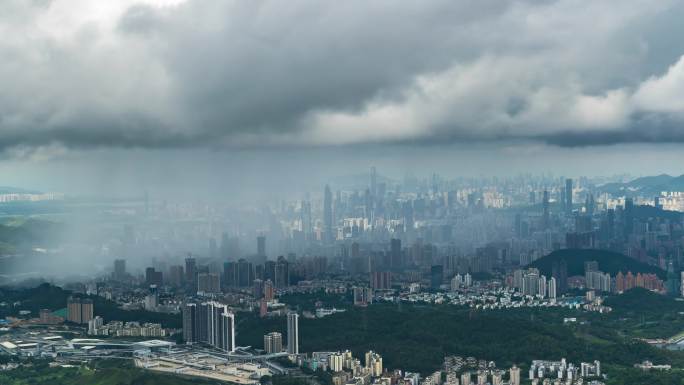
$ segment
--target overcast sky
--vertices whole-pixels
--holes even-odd
[[[363,172],[373,163],[397,175],[416,168],[456,175],[554,171],[559,174],[683,173],[684,153],[684,1],[611,1],[388,1],[72,0],[5,0],[0,2],[0,161],[4,184],[21,184],[27,187],[81,191],[108,191],[167,186],[183,181],[223,189],[226,178],[258,189],[271,173],[291,182],[311,176]]]

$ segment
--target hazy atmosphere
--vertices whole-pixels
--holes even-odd
[[[210,385],[684,385],[684,1],[477,0],[376,1],[166,0],[0,0],[0,384],[103,385]]]

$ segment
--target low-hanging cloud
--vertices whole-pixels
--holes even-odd
[[[8,0],[0,5],[0,149],[59,146],[70,148],[113,147],[171,148],[186,147],[220,148],[341,145],[368,143],[410,143],[529,140],[562,146],[600,145],[631,142],[684,142],[684,42],[680,40],[684,5],[675,1],[650,2],[637,0],[594,2],[479,1],[375,2],[160,0],[101,2],[65,0],[39,1]]]

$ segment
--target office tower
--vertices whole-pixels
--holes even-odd
[[[202,293],[220,293],[220,278],[219,274],[213,273],[199,273],[197,277],[198,286],[197,287],[197,292]]]
[[[266,257],[266,237],[262,235],[257,237],[257,256],[261,259],[265,259]]]
[[[223,269],[224,267],[224,274],[223,281],[226,287],[229,288],[237,287],[238,283],[238,266],[237,262],[229,261],[231,262],[224,262]]]
[[[214,259],[218,257],[218,250],[217,246],[216,239],[212,237],[210,237],[208,246],[209,256],[210,259]]]
[[[304,239],[307,241],[311,241],[313,237],[313,229],[311,207],[311,202],[303,200],[301,202],[300,217],[301,229],[304,235]]]
[[[623,215],[623,235],[626,240],[629,240],[629,236],[633,233],[634,223],[634,206],[632,198],[626,198],[625,201]]]
[[[250,287],[254,279],[254,272],[252,263],[247,261],[244,259],[240,259],[237,264],[237,270],[238,268],[237,277],[238,279],[237,286],[243,288]]]
[[[276,288],[284,288],[289,286],[290,277],[289,268],[289,264],[287,260],[283,256],[279,256],[276,264],[275,279],[275,284]]]
[[[401,239],[391,239],[390,248],[390,262],[391,266],[390,266],[393,270],[397,270],[401,269],[402,265],[401,244]]]
[[[442,284],[443,278],[443,266],[441,265],[432,265],[430,271],[431,272],[430,277],[431,287],[434,289],[439,289]]]
[[[235,338],[234,315],[229,310],[227,306],[216,302],[208,302],[198,304],[192,303],[188,303],[183,306],[183,337],[186,343],[206,343],[219,349],[228,352],[234,351],[235,347]]]
[[[277,332],[272,332],[264,335],[264,349],[267,354],[278,353],[282,351],[282,337],[281,333]]]
[[[227,233],[223,231],[221,239],[220,252],[220,256],[223,260],[227,260],[231,259],[231,257],[229,249],[229,238]],[[232,257],[235,258],[235,256]]]
[[[570,214],[573,210],[573,183],[572,179],[568,178],[565,182],[565,204],[566,212]]]
[[[549,194],[547,190],[543,190],[542,205],[542,227],[545,231],[546,230],[550,227],[549,210]]]
[[[175,287],[179,287],[182,286],[185,278],[184,275],[184,270],[182,265],[171,265],[169,272],[169,284]]]
[[[271,260],[264,262],[264,268],[263,279],[266,280],[270,280],[273,282],[277,281],[276,280],[276,261]]]
[[[161,271],[156,271],[153,267],[150,267],[146,268],[146,274],[145,272],[146,281],[145,281],[147,285],[153,285],[162,286],[163,282],[163,275]]]
[[[520,369],[516,366],[515,365],[509,369],[509,384],[512,385],[520,385]]]
[[[116,280],[121,280],[125,279],[126,275],[126,261],[123,259],[116,259],[114,262],[114,271],[113,278]]]
[[[371,167],[370,172],[370,192],[373,197],[377,197],[378,196],[377,192],[377,176],[376,169],[375,167]]]
[[[335,239],[333,229],[333,210],[332,206],[333,202],[332,195],[329,185],[326,185],[324,190],[323,211],[323,242],[327,244],[332,243]]]
[[[299,344],[298,321],[298,315],[295,311],[291,311],[287,313],[287,335],[288,341],[287,352],[290,354],[299,354]]]
[[[192,284],[194,283],[196,279],[197,267],[195,258],[191,257],[189,257],[185,259],[185,266],[186,282]]]

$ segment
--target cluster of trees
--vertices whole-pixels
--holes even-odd
[[[477,311],[450,306],[377,304],[366,308],[356,308],[320,319],[300,319],[300,350],[305,351],[319,351],[349,349],[358,357],[369,349],[381,353],[386,367],[429,373],[439,368],[445,356],[455,354],[493,360],[501,366],[524,366],[534,359],[559,359],[563,357],[574,362],[595,360],[627,367],[647,359],[656,362],[684,366],[684,353],[659,349],[622,334],[609,325],[618,318],[586,313],[588,323],[563,324],[563,318],[579,315],[576,311],[564,309],[530,309],[491,311]],[[252,315],[238,314],[237,344],[261,347],[264,333],[280,330],[286,337],[286,326],[284,317],[261,319]]]
[[[561,249],[553,252],[531,263],[528,267],[534,267],[539,269],[541,273],[549,277],[552,273],[553,265],[563,260],[566,262],[568,276],[579,275],[584,275],[584,263],[588,261],[594,261],[598,262],[600,270],[613,276],[621,271],[624,273],[630,271],[635,274],[639,272],[644,273],[654,273],[664,280],[666,272],[655,266],[651,266],[619,253],[606,250],[586,249]]]
[[[56,310],[66,307],[67,298],[71,295],[70,291],[45,283],[34,288],[26,289],[0,289],[0,297],[8,305],[0,308],[0,317],[17,315],[20,310],[30,310],[33,316],[37,316],[40,309],[47,309]],[[172,328],[180,328],[182,324],[182,318],[180,314],[172,314],[153,312],[142,310],[121,310],[116,303],[98,296],[90,296],[94,304],[94,314],[102,317],[107,321],[115,320],[128,322],[133,321],[161,323],[163,327]],[[14,306],[13,302],[20,302],[19,306]]]

